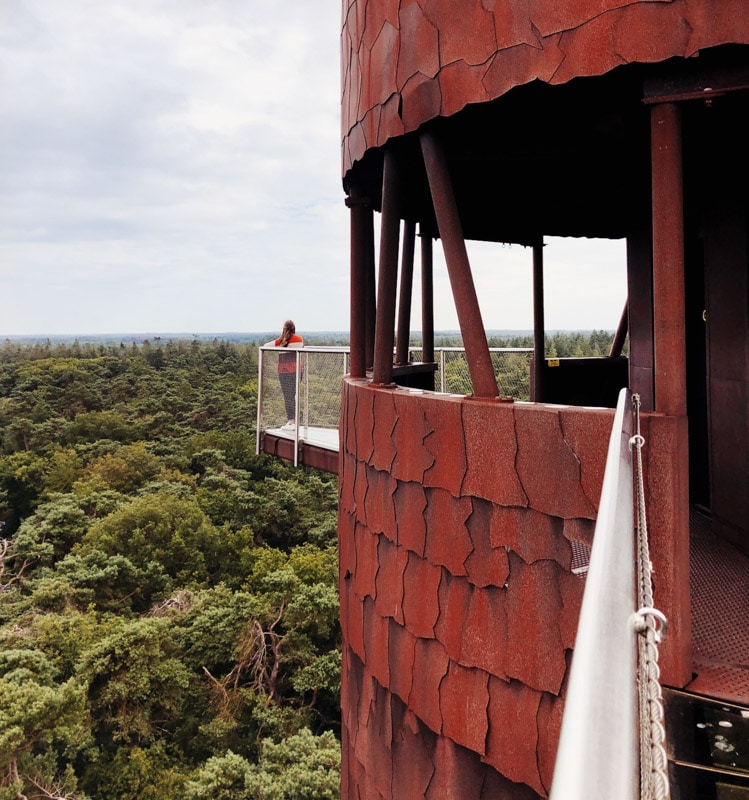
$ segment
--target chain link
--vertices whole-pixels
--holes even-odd
[[[638,645],[639,667],[640,750],[641,800],[666,800],[670,797],[667,758],[665,746],[665,731],[662,695],[658,662],[658,645],[665,630],[665,617],[653,607],[652,566],[649,555],[648,536],[645,507],[645,495],[642,462],[642,448],[645,442],[640,431],[640,397],[635,393],[632,398],[635,434],[629,441],[634,450],[634,474],[636,497],[636,514],[638,589]],[[656,626],[656,619],[663,623],[660,631]]]

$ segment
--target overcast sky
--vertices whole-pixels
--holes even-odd
[[[348,219],[340,177],[339,0],[288,0],[283,3],[238,0],[0,0],[0,335],[138,332],[240,332],[276,330],[287,317],[294,317],[300,331],[348,330]],[[550,239],[546,251],[547,329],[615,328],[625,299],[623,244]],[[468,247],[487,328],[531,328],[531,252],[523,248],[478,244]],[[437,257],[435,276],[435,324],[438,329],[457,328],[445,267]],[[570,285],[568,268],[574,262],[576,282]],[[415,309],[413,328],[419,329],[420,313]]]

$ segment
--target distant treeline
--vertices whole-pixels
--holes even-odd
[[[545,336],[545,357],[550,358],[565,358],[596,357],[608,355],[615,335],[613,332],[601,330],[575,332],[565,331],[548,332]],[[532,333],[520,333],[512,335],[500,335],[489,332],[488,343],[490,347],[534,348],[534,341]],[[462,347],[462,339],[459,333],[435,335],[435,347]],[[420,344],[420,337],[412,338],[413,345]]]
[[[142,348],[150,352],[163,350],[165,354],[196,352],[202,347],[235,344],[259,347],[279,332],[261,332],[257,333],[202,335],[159,334],[139,337],[134,335],[90,337],[6,337],[0,346],[0,359],[66,357],[92,358],[107,355],[120,355],[129,349],[133,351]],[[614,339],[614,332],[603,330],[586,331],[549,331],[545,336],[546,357],[553,358],[606,356]],[[489,347],[509,347],[532,348],[534,344],[532,331],[498,331],[488,330],[487,334]],[[322,331],[306,333],[300,330],[309,346],[349,346],[349,332]],[[436,331],[434,345],[444,347],[462,347],[462,337],[458,331]],[[411,332],[410,343],[414,346],[421,345],[421,333]]]

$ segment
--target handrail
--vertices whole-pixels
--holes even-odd
[[[611,434],[598,516],[578,628],[551,791],[549,800],[589,800],[594,797],[609,800],[632,800],[639,795],[639,742],[636,685],[636,636],[632,619],[636,609],[634,504],[633,499],[633,470],[630,440],[632,436],[631,393],[624,388],[620,393]]]
[[[306,346],[302,348],[282,348],[271,345],[259,346],[258,373],[258,395],[256,453],[261,452],[261,435],[267,431],[293,441],[293,464],[298,467],[299,461],[300,443],[305,442],[330,450],[337,451],[338,447],[337,435],[331,439],[330,432],[337,431],[341,397],[341,380],[347,369],[350,348],[346,346]],[[287,427],[286,422],[293,417],[282,394],[289,389],[277,382],[274,368],[280,353],[294,355],[293,408],[294,427]]]
[[[337,430],[341,396],[341,380],[348,370],[350,348],[346,346],[310,346],[289,349],[262,344],[259,348],[257,428],[256,452],[260,452],[262,435],[267,431],[288,439],[293,439],[297,456],[300,442],[313,443],[327,449],[337,449],[337,439],[330,436],[331,432]],[[525,358],[533,352],[531,348],[489,348],[503,392],[520,400],[528,400],[530,368]],[[437,388],[444,393],[470,394],[472,390],[463,348],[457,347],[433,348],[437,365]],[[295,429],[284,429],[287,421],[281,389],[275,375],[274,360],[282,352],[295,354]],[[409,361],[419,362],[420,346],[410,346]]]
[[[258,348],[261,351],[277,351],[297,353],[301,354],[311,352],[350,353],[350,346],[326,346],[306,345],[302,348],[290,348],[278,347],[271,345],[263,345]]]
[[[525,347],[490,347],[489,352],[516,353],[532,353],[534,348]],[[437,346],[433,348],[435,352],[439,351],[452,352],[465,352],[465,348],[457,346]],[[421,350],[421,345],[415,345],[410,347],[410,350]]]
[[[446,365],[446,355],[451,354],[465,353],[465,348],[456,346],[442,346],[433,348],[435,361],[438,365],[439,391],[446,394],[450,389],[447,384]],[[490,357],[497,354],[508,355],[526,355],[530,356],[533,352],[533,348],[515,347],[489,347]],[[421,352],[421,346],[412,346],[409,350],[409,355],[411,358],[414,352]],[[528,376],[530,379],[530,365],[528,365]],[[516,399],[526,399],[521,396]],[[530,384],[529,380],[528,389]]]

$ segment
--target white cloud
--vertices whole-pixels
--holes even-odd
[[[339,3],[292,0],[282,5],[251,0],[4,0],[0,48],[0,245],[1,334],[154,331],[200,332],[274,329],[291,315],[303,331],[348,328],[348,218],[339,176]],[[470,248],[486,326],[531,328],[530,251],[475,243]],[[611,291],[609,250],[574,288],[558,276],[551,244],[547,250],[547,327],[614,327],[623,299],[601,301]],[[437,327],[457,328],[445,270],[436,257]],[[604,276],[604,286],[595,297],[586,295],[593,277]],[[420,327],[416,281],[413,327]],[[573,258],[562,246],[560,260]]]
[[[347,273],[347,217],[338,172],[338,57],[339,9],[333,4],[237,2],[230,0],[110,0],[7,0],[0,50],[4,70],[0,79],[0,249],[0,280],[3,296],[2,333],[150,330],[253,330],[274,327],[290,314],[288,304],[297,304],[297,316],[318,327],[346,327],[347,303],[339,276]]]

